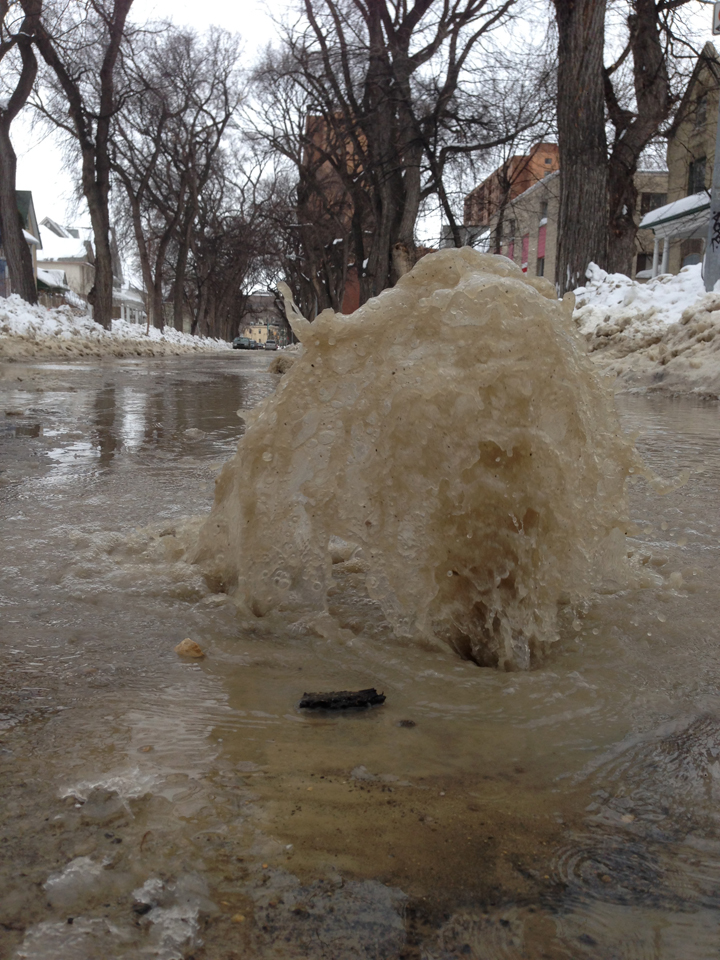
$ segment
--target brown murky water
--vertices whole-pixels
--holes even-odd
[[[603,597],[565,616],[562,641],[542,669],[504,674],[459,660],[453,653],[407,642],[390,644],[377,632],[338,643],[263,626],[239,627],[231,603],[211,593],[197,571],[182,561],[183,518],[208,512],[216,470],[231,454],[242,427],[235,411],[251,407],[275,388],[278,378],[266,373],[267,356],[240,356],[84,364],[0,365],[0,636],[3,666],[0,682],[0,957],[54,960],[109,958],[453,958],[643,958],[705,960],[720,950],[720,695],[718,533],[720,526],[720,427],[717,406],[628,396],[619,400],[624,422],[651,466],[667,477],[687,466],[693,473],[687,486],[661,499],[639,483],[632,492],[633,515],[641,532],[631,543],[649,570],[646,588]],[[305,689],[382,688],[386,705],[354,716],[304,715],[295,707]],[[172,647],[186,635],[200,642],[209,655],[200,663],[180,662]]]

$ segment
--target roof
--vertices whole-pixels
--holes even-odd
[[[23,229],[23,234],[24,238],[29,245],[35,245],[40,246],[40,242],[38,238],[37,238],[27,231],[28,230]]]
[[[122,287],[113,291],[113,301],[131,306],[135,305],[144,310],[145,306],[145,300],[143,292],[135,287],[131,285]]]
[[[702,237],[707,230],[709,220],[710,202],[710,195],[704,190],[697,193],[677,200],[651,211],[643,217],[639,225],[639,229],[651,229],[656,236],[662,238],[679,238]]]
[[[703,68],[707,67],[717,80],[720,75],[720,60],[716,48],[709,40],[704,46],[696,61],[694,68],[685,90],[677,112],[677,118],[683,121],[686,117],[693,98],[693,90]]]
[[[66,277],[64,271],[60,270],[49,270],[38,268],[37,273],[38,286],[42,288],[45,287],[51,289],[68,289],[66,281]]]
[[[559,177],[561,171],[557,170],[548,174],[508,202],[508,205],[512,206],[516,204],[518,201],[523,200],[533,192],[537,190],[543,185],[547,186],[550,182]]]
[[[48,261],[58,261],[73,260],[91,263],[92,261],[84,242],[82,239],[60,237],[48,230],[45,234],[45,240],[43,246],[43,253],[39,259],[43,262]]]
[[[69,238],[73,236],[67,228],[48,217],[46,217],[42,220],[41,225],[46,227],[59,237]],[[77,230],[74,234],[77,235]]]

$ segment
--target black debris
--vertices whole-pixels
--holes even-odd
[[[386,698],[384,694],[377,692],[374,687],[359,691],[342,691],[322,693],[304,693],[299,705],[300,708],[311,709],[322,709],[333,710],[353,708],[363,708],[384,703]]]

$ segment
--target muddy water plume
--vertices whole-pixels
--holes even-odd
[[[597,377],[571,321],[572,298],[559,303],[548,281],[527,279],[510,261],[464,248],[427,255],[398,284],[348,317],[325,311],[311,324],[298,316],[291,322],[304,351],[273,395],[252,412],[236,455],[219,476],[213,510],[201,534],[198,558],[214,581],[233,594],[248,616],[275,617],[324,634],[352,637],[372,622],[389,626],[396,638],[442,640],[481,665],[527,669],[557,637],[557,605],[583,596],[603,582],[616,584],[624,578],[625,482],[637,465],[631,445],[621,436],[610,386]]]

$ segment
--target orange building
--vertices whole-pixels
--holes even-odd
[[[559,169],[559,150],[557,144],[541,142],[533,146],[529,154],[513,156],[466,196],[464,204],[464,226],[487,227],[501,208],[550,174]]]

